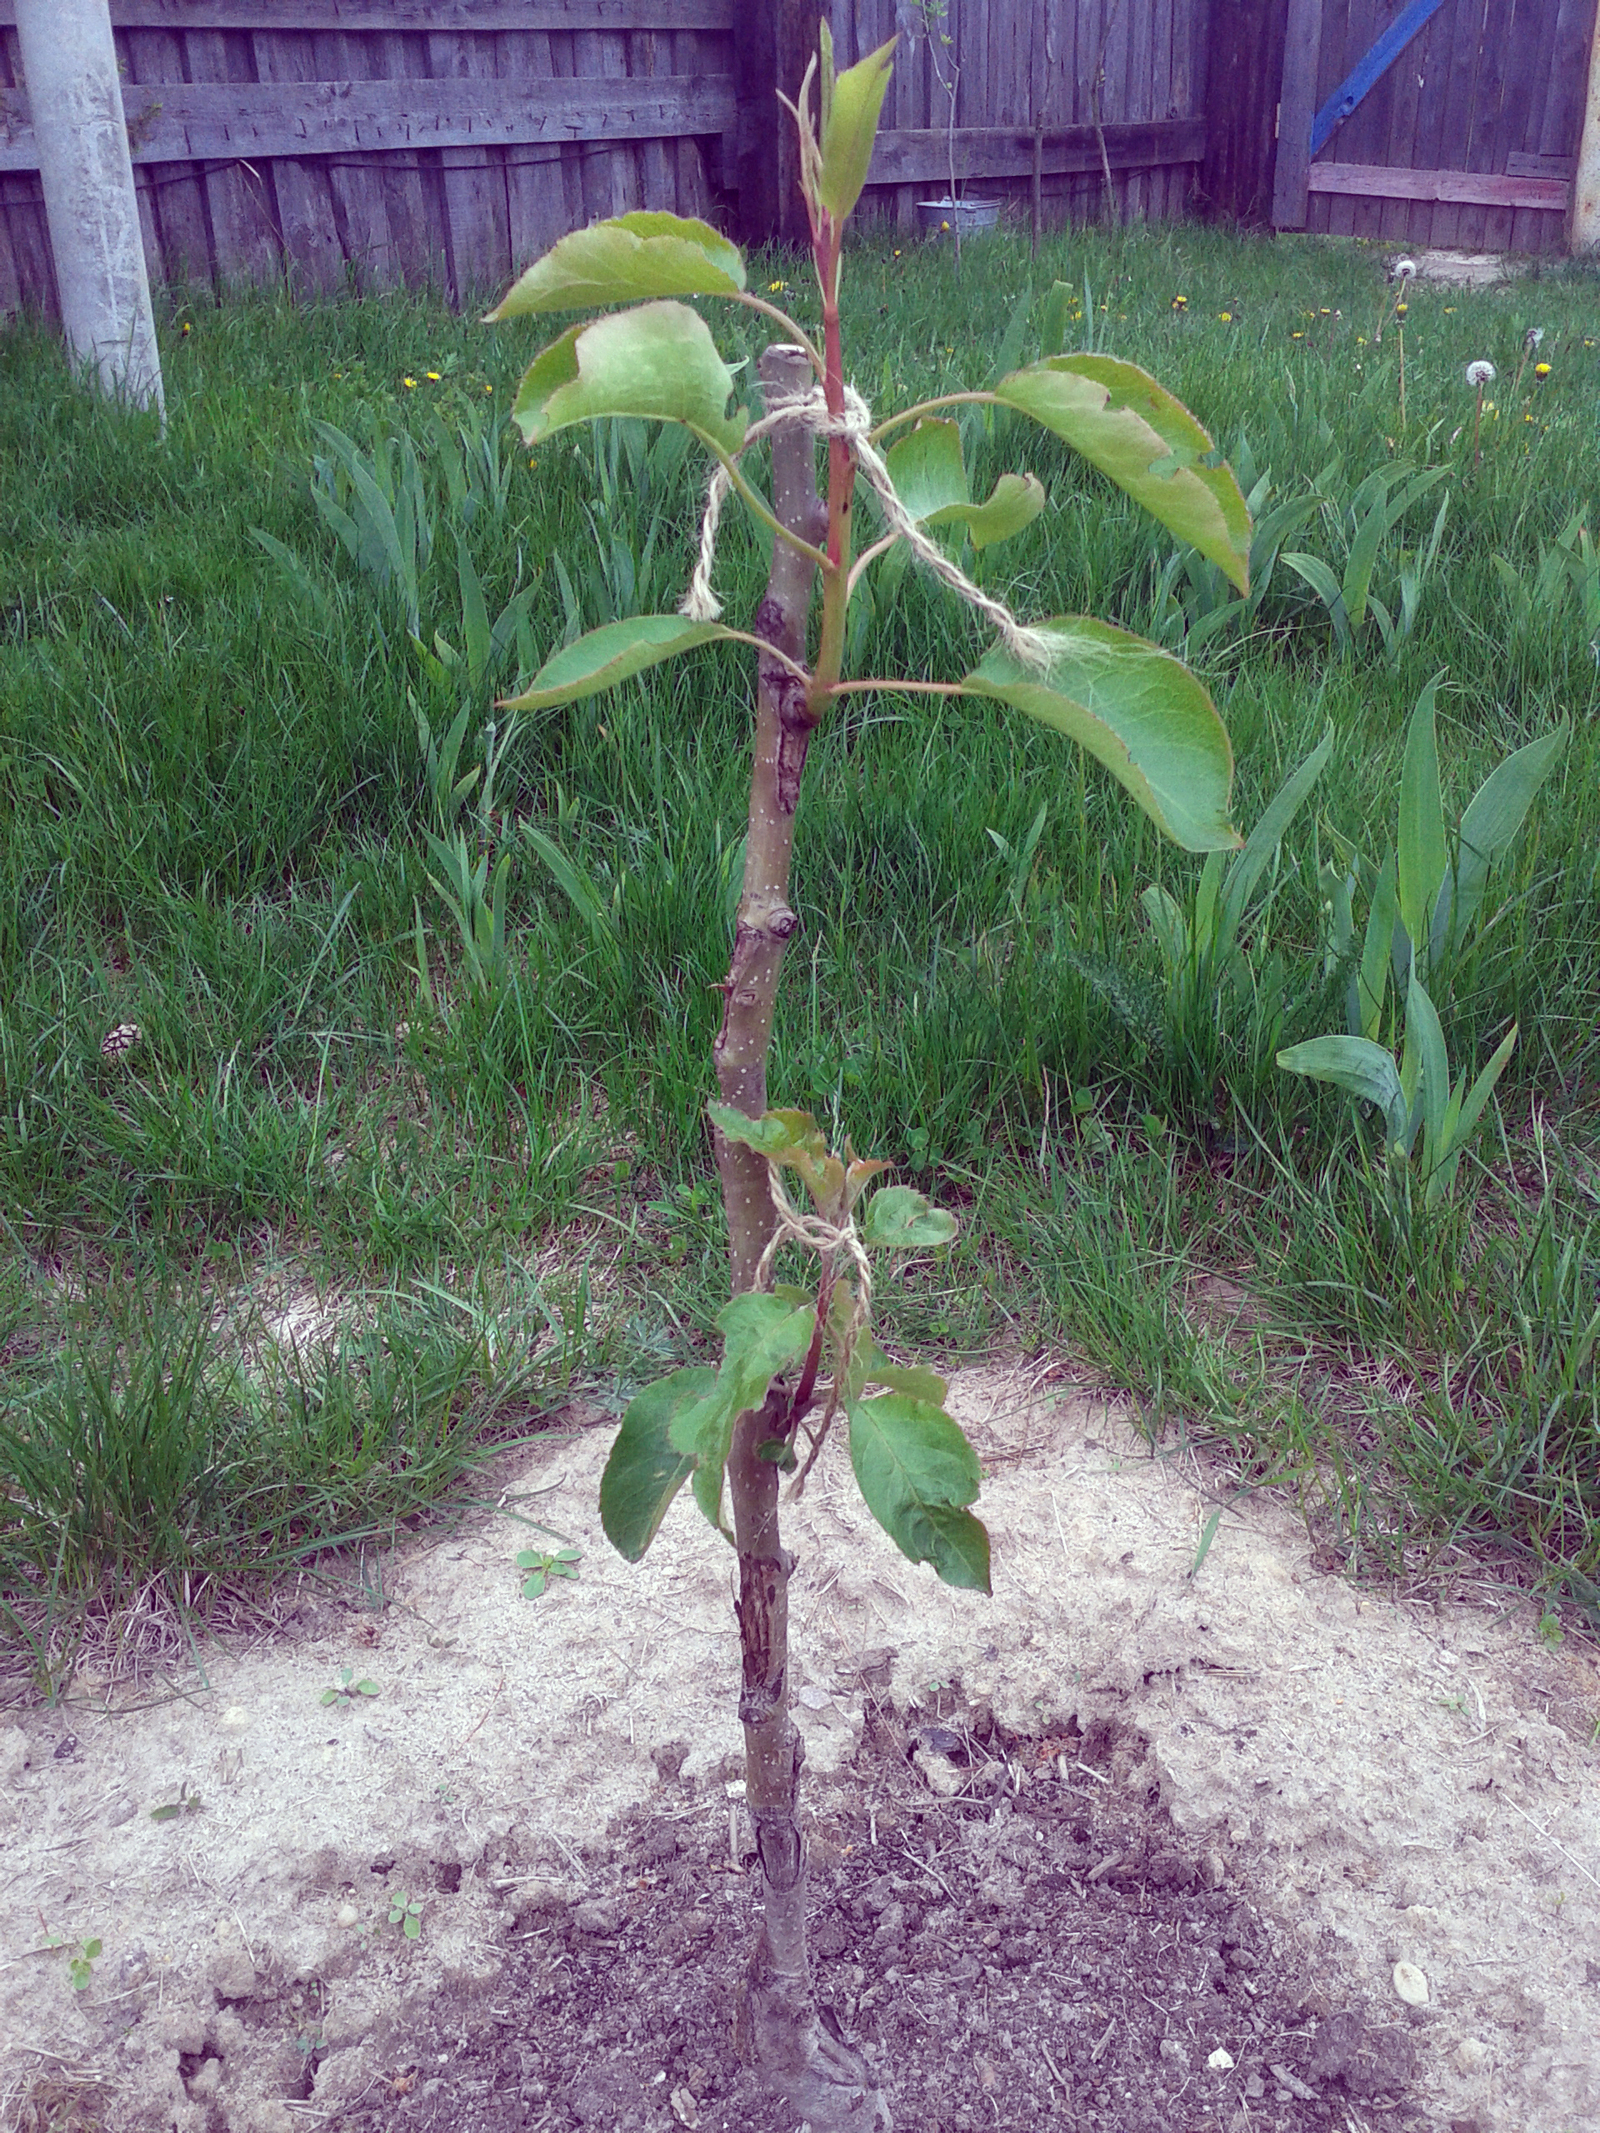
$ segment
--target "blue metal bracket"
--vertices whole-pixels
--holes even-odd
[[[1403,50],[1436,13],[1444,0],[1412,0],[1383,32],[1315,114],[1311,125],[1310,152],[1315,157],[1339,125],[1350,116]]]

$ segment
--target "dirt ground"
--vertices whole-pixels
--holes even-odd
[[[1547,1652],[1514,1595],[1403,1604],[1354,1589],[1326,1541],[1265,1495],[1222,1514],[1195,1573],[1221,1481],[1188,1456],[1154,1459],[1115,1407],[996,1366],[963,1374],[953,1399],[982,1456],[996,1570],[992,1601],[944,1589],[878,1534],[831,1449],[792,1518],[797,1714],[806,1736],[818,1985],[833,2018],[878,2069],[900,2128],[1265,2133],[1590,2133],[1600,2122],[1600,1669],[1569,1644]],[[730,2010],[755,1911],[750,1837],[739,1795],[730,1553],[684,1498],[637,1569],[609,1552],[594,1508],[610,1418],[521,1453],[497,1514],[388,1556],[345,1601],[308,1597],[287,1632],[198,1651],[183,1678],[119,1693],[85,1679],[54,1709],[16,1701],[0,1718],[0,2123],[56,2132],[292,2133],[301,2128],[794,2133],[745,2083],[731,2051]],[[528,1545],[582,1549],[578,1574],[527,1600],[514,1554]]]

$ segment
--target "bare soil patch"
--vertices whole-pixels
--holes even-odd
[[[1087,2132],[1366,2133],[1388,2126],[1471,2133],[1574,2133],[1600,2122],[1600,1817],[1595,1788],[1600,1679],[1585,1655],[1541,1649],[1525,1608],[1395,1605],[1327,1573],[1291,1508],[1260,1495],[1231,1508],[1193,1460],[1153,1458],[1117,1409],[998,1367],[964,1373],[953,1397],[983,1459],[997,1574],[992,1601],[950,1592],[902,1560],[867,1518],[844,1464],[825,1459],[793,1517],[796,1712],[807,1739],[818,1982],[836,2020],[878,2064],[902,2129],[1067,2126]],[[738,1775],[730,1552],[684,1501],[637,1569],[605,1548],[594,1504],[610,1426],[598,1418],[523,1455],[497,1514],[369,1565],[366,1587],[134,1694],[85,1679],[57,1709],[15,1706],[0,1720],[0,2123],[115,2133],[279,2133],[333,2126],[567,2133],[580,2126],[794,2133],[741,2084],[729,2019],[755,1912]],[[580,1576],[524,1601],[514,1553],[531,1542],[582,1548]],[[347,1666],[378,1693],[322,1700]],[[97,1939],[87,1984],[74,1990],[68,1965]]]

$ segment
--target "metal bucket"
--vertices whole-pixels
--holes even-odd
[[[920,227],[925,235],[936,237],[958,231],[963,239],[997,226],[1001,211],[1001,201],[985,199],[963,199],[953,202],[948,197],[916,202]]]

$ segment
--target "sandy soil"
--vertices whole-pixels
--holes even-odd
[[[601,1419],[525,1454],[497,1513],[450,1538],[396,1552],[361,1606],[309,1601],[291,1632],[235,1649],[203,1648],[185,1681],[115,1697],[84,1682],[57,1708],[14,1707],[0,1718],[0,2121],[234,2133],[391,2121],[417,2079],[406,2036],[516,2027],[538,2017],[506,1997],[522,1943],[605,1898],[607,1844],[620,1860],[648,1815],[738,1855],[731,1556],[684,1496],[638,1569],[609,1552],[594,1505],[610,1429]],[[917,1742],[916,1712],[979,1714],[998,1739],[1124,1741],[1087,1779],[1160,1819],[1213,1888],[1230,1890],[1338,2004],[1405,2031],[1416,2058],[1408,2105],[1426,2126],[1479,2133],[1585,2133],[1600,2124],[1600,1673],[1585,1654],[1540,1646],[1528,1611],[1397,1604],[1353,1590],[1285,1506],[1258,1495],[1222,1515],[1197,1576],[1190,1571],[1217,1496],[1194,1461],[1153,1459],[1115,1408],[989,1367],[958,1378],[953,1399],[983,1458],[996,1569],[993,1600],[952,1592],[900,1558],[872,1524],[832,1449],[793,1516],[797,1706],[820,1799],[865,1822],[873,1713],[908,1713],[902,1768],[934,1798],[976,1781]],[[545,1542],[582,1548],[580,1576],[525,1600],[514,1553]],[[538,2082],[493,2123],[540,2129],[606,2122]],[[644,2126],[694,2123],[693,2097],[665,2074],[637,2108]],[[1358,2109],[1307,2102],[1305,2124],[1391,2125],[1382,2097]],[[378,1692],[321,1701],[346,1666]],[[991,2095],[980,2123],[1024,2124]],[[98,1940],[82,1990],[69,1966]],[[414,1940],[390,1913],[420,1904]]]

